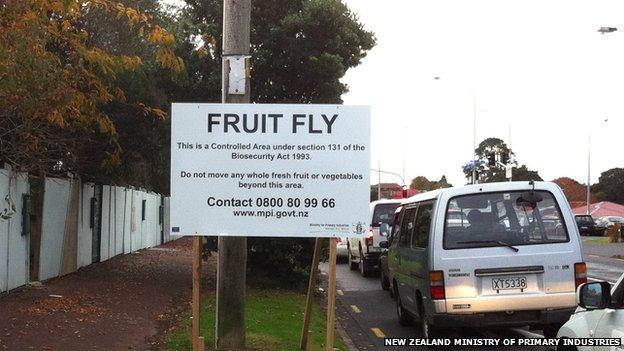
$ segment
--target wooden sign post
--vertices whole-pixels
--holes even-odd
[[[327,303],[327,325],[326,348],[327,351],[333,351],[335,326],[335,307],[336,285],[336,265],[337,255],[336,248],[337,242],[335,238],[329,238],[329,275],[328,280]]]
[[[336,248],[337,242],[335,238],[329,238],[329,263],[327,301],[327,318],[326,351],[333,351],[335,324],[335,307],[336,285],[336,265],[337,255]],[[311,339],[312,335],[312,331],[310,325],[314,295],[314,290],[317,278],[322,246],[322,239],[317,238],[315,244],[314,252],[306,301],[306,306],[304,316],[304,320],[301,337],[300,346],[301,350],[307,351],[311,351],[312,345]]]
[[[192,323],[191,342],[193,351],[203,351],[205,346],[204,338],[200,336],[200,325],[201,301],[200,303],[201,295],[201,265],[202,243],[202,236],[195,236],[193,239],[193,273],[192,310]]]
[[[310,343],[309,337],[310,329],[309,329],[311,317],[313,300],[314,294],[314,290],[316,283],[318,272],[318,265],[320,261],[322,245],[322,238],[316,238],[315,243],[314,251],[310,274],[306,300],[306,305],[304,315],[304,320],[301,337],[300,348],[306,351]]]

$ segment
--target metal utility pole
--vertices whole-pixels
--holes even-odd
[[[476,99],[474,94],[472,90],[470,90],[473,101],[473,156],[474,154],[473,158],[476,162],[478,155],[476,154],[477,144],[476,130],[477,126],[477,110]],[[476,167],[473,167],[472,178],[473,182],[471,183],[476,184],[479,182],[476,178]]]
[[[590,188],[591,183],[590,180],[590,161],[591,141],[591,136],[589,133],[588,138],[588,146],[587,163],[588,161],[587,168],[587,205],[586,214],[589,215],[590,213],[591,191]]]
[[[219,237],[218,244],[218,256],[216,310],[216,329],[215,348],[222,349],[243,348],[245,344],[245,303],[247,244],[247,237]],[[250,48],[251,0],[223,0],[223,49],[222,72],[222,103],[250,103],[250,82],[248,66],[248,60]]]
[[[381,198],[381,172],[379,169],[378,176],[378,200],[382,199]],[[381,167],[380,164],[380,160],[378,163],[378,169],[382,168]]]

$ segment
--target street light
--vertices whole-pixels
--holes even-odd
[[[468,87],[468,89],[471,95],[473,103],[473,161],[477,161],[476,147],[477,149],[476,142],[476,137],[477,115],[477,105],[476,98],[474,92],[472,88]],[[476,168],[473,168],[472,173],[472,184],[478,183],[476,176]],[[442,79],[438,76],[434,76],[433,79],[436,80]]]
[[[598,32],[604,35],[606,33],[611,33],[617,31],[617,28],[615,27],[600,27],[598,30]]]
[[[590,214],[591,196],[591,188],[590,190],[591,182],[590,178],[591,154],[591,132],[589,132],[588,135],[588,140],[587,167],[587,184],[586,197],[587,195],[586,202],[586,214],[588,215]],[[605,120],[604,118],[604,123],[608,123],[608,118],[606,118]]]

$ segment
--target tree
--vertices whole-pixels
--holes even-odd
[[[410,184],[410,188],[414,190],[427,191],[443,188],[453,187],[451,186],[453,185],[448,183],[445,175],[443,175],[439,181],[429,181],[426,177],[422,176],[418,176],[412,179]]]
[[[140,110],[143,114],[165,115],[161,109],[138,99],[129,100],[119,77],[143,66],[144,62],[139,56],[115,52],[96,46],[87,24],[88,14],[105,11],[109,16],[121,18],[127,23],[131,32],[153,48],[153,63],[170,70],[181,71],[183,64],[173,51],[174,38],[161,27],[153,23],[150,16],[118,2],[109,0],[28,0],[5,0],[0,5],[0,146],[0,162],[6,162],[20,170],[40,174],[59,172],[71,172],[92,177],[119,164],[121,155],[121,148],[117,138],[118,130],[105,106],[114,102],[124,103]]]
[[[582,184],[571,178],[567,177],[561,177],[552,181],[557,184],[561,187],[565,194],[568,201],[572,206],[576,203],[586,203],[586,198],[587,188],[585,184]],[[596,202],[598,198],[596,193],[592,192],[591,202]]]
[[[476,157],[480,160],[487,160],[488,156],[493,153],[504,154],[509,155],[510,160],[513,160],[514,153],[508,147],[504,141],[498,138],[487,138],[481,142],[475,150]],[[505,169],[497,164],[494,166],[488,166],[486,161],[486,166],[478,170],[479,176],[479,181],[483,183],[492,182],[498,182],[505,181],[506,179]],[[467,179],[471,179],[472,175],[472,171],[467,169],[463,169]],[[517,164],[514,160],[512,163]]]
[[[518,167],[518,163],[515,159],[515,153],[508,147],[504,141],[498,138],[487,138],[481,142],[475,150],[477,159],[486,161],[484,165],[479,167],[478,171],[479,175],[479,182],[483,183],[500,182],[507,181],[506,170],[498,161],[495,165],[488,165],[487,159],[490,155],[495,154],[500,156],[504,155],[508,157],[508,164],[515,166],[512,170],[512,179],[515,181],[527,181],[531,180],[540,181],[542,180],[537,171],[529,170],[526,165]],[[463,171],[467,179],[472,179],[472,170],[466,166]]]
[[[609,201],[621,204],[624,204],[624,168],[613,168],[603,172],[602,172],[598,183],[593,187],[594,192],[599,193],[599,198],[602,200]]]
[[[100,10],[89,12],[85,17],[85,26],[91,34],[91,44],[108,52],[138,57],[144,64],[131,71],[127,71],[118,75],[119,84],[125,92],[125,101],[113,101],[105,105],[104,109],[111,118],[117,131],[116,139],[121,149],[119,164],[98,175],[101,182],[139,186],[165,194],[169,192],[169,170],[170,142],[169,116],[165,113],[173,100],[168,93],[174,85],[183,89],[188,82],[187,71],[185,65],[178,70],[170,70],[157,63],[158,48],[134,33],[132,25],[123,19]],[[173,16],[162,10],[157,0],[121,0],[126,6],[138,9],[150,16],[152,22],[160,26],[169,26]],[[143,103],[158,109],[158,113],[146,113],[142,107]],[[177,47],[178,40],[171,44]]]
[[[340,103],[342,94],[348,91],[346,85],[340,81],[347,69],[357,66],[375,42],[372,33],[365,31],[356,18],[342,2],[331,0],[258,0],[252,2],[251,53],[253,60],[251,87],[252,101],[260,103],[290,102],[295,103]],[[222,29],[222,0],[186,0],[187,6],[180,15],[176,33],[183,32],[185,38],[202,37],[203,46],[194,52],[201,61],[189,67],[198,70],[200,81],[195,83],[196,87],[207,88],[193,93],[218,99],[220,95],[220,81],[221,53],[220,40]]]

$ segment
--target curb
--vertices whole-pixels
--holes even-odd
[[[348,351],[358,351],[358,349],[355,345],[351,338],[348,335],[338,320],[336,322],[336,328],[345,345],[346,346]]]

